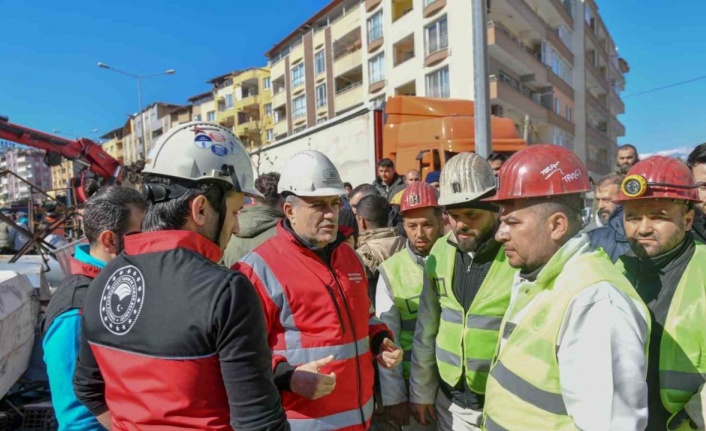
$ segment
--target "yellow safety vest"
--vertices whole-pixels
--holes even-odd
[[[467,313],[453,293],[453,278],[457,248],[448,243],[449,234],[435,244],[427,261],[426,268],[429,279],[434,283],[441,307],[441,317],[436,342],[436,358],[440,376],[449,386],[455,386],[465,372],[466,381],[470,389],[479,394],[485,394],[489,370],[499,337],[499,331],[503,316],[508,308],[515,271],[509,264],[504,252],[504,247],[500,247],[493,263]]]
[[[663,404],[668,411],[673,414],[680,412],[686,404],[706,381],[706,331],[704,324],[706,317],[706,245],[697,241],[694,254],[687,266],[677,287],[668,311],[660,346],[659,368],[660,394]],[[677,430],[690,430],[688,422]],[[618,260],[617,267],[624,271],[623,263]]]
[[[561,325],[570,302],[581,291],[597,283],[605,281],[615,286],[643,308],[644,316],[650,316],[646,307],[629,282],[616,268],[602,250],[586,253],[572,260],[570,268],[563,265],[576,254],[559,250],[541,272],[535,282],[524,281],[516,290],[517,295],[503,322],[502,333],[513,331],[505,338],[505,344],[495,360],[488,380],[484,413],[484,429],[488,431],[576,430],[573,419],[568,415],[562,397],[556,344]],[[531,307],[515,326],[509,320],[526,306]],[[537,298],[537,294],[546,290],[550,293]]]
[[[383,263],[380,268],[380,274],[388,283],[393,294],[393,301],[400,314],[401,320],[401,329],[398,342],[404,352],[403,369],[404,378],[409,380],[410,374],[412,347],[417,318],[420,297],[423,284],[423,270],[412,258],[410,250],[406,247]]]

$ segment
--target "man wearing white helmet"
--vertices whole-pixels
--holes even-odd
[[[480,200],[495,194],[495,174],[485,159],[475,153],[459,153],[446,163],[440,175],[441,194],[438,203],[448,210],[453,231],[435,243],[425,264],[424,284],[421,295],[413,344],[410,386],[410,402],[415,419],[423,425],[436,415],[438,429],[442,431],[480,430],[486,383],[498,339],[502,318],[509,305],[514,269],[510,267],[501,244],[493,239],[498,226],[497,207]]]
[[[373,355],[382,367],[396,367],[402,360],[402,351],[393,342],[388,328],[376,317],[367,295],[365,271],[352,248],[344,243],[343,235],[338,230],[338,217],[342,194],[346,193],[336,168],[324,154],[310,150],[296,153],[283,169],[278,188],[285,198],[283,207],[285,218],[278,226],[277,234],[242,259],[235,267],[249,277],[258,291],[264,308],[276,386],[281,390],[283,404],[292,430],[364,430],[368,428],[373,408]]]
[[[245,195],[260,196],[254,187],[252,164],[242,145],[230,131],[212,123],[191,122],[179,126],[162,136],[150,153],[144,170],[143,195],[151,204],[142,224],[143,233],[125,236],[124,252],[109,263],[92,283],[85,299],[82,339],[74,380],[77,398],[110,429],[155,431],[169,429],[219,430],[289,430],[273,379],[262,311],[255,289],[243,275],[219,266],[221,255],[232,233],[237,231],[237,212],[242,206]]]

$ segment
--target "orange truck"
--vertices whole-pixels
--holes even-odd
[[[274,142],[250,153],[258,172],[281,171],[285,163],[295,152],[308,149],[318,150],[327,155],[338,168],[343,181],[348,181],[354,186],[363,183],[369,183],[375,179],[377,161],[388,156],[394,161],[398,172],[402,175],[411,169],[419,169],[423,179],[428,172],[441,169],[447,160],[458,152],[475,151],[474,120],[474,101],[453,99],[438,99],[410,96],[395,96],[388,99],[385,108],[379,104],[371,106],[362,106],[289,137]],[[519,135],[513,122],[508,118],[491,117],[492,151],[510,154],[525,147],[526,143]]]

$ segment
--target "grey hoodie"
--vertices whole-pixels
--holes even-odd
[[[226,267],[230,267],[247,254],[276,234],[276,226],[284,217],[283,213],[277,210],[267,206],[253,206],[243,208],[238,215],[239,227],[238,234],[231,237],[223,256],[223,263]]]

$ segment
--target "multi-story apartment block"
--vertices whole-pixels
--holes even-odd
[[[474,99],[471,2],[439,0],[335,0],[267,52],[272,79],[273,136],[278,140],[363,105],[395,95]],[[573,149],[596,175],[610,171],[618,137],[625,135],[624,127],[616,117],[625,111],[619,94],[624,88],[627,63],[618,56],[614,43],[600,18],[594,0],[493,0],[490,4],[487,28],[492,114],[511,118],[529,143],[552,143]]]
[[[216,121],[216,108],[215,97],[212,91],[209,91],[192,97],[187,100],[192,104],[192,119],[195,121],[209,121],[213,122]]]
[[[43,150],[28,148],[12,148],[5,151],[0,161],[0,169],[7,169],[35,185],[43,190],[50,190],[52,187],[52,177],[51,170],[44,162],[45,153]],[[25,201],[31,197],[31,189],[28,184],[21,181],[13,175],[5,175],[0,180],[0,200],[2,204]],[[35,197],[39,198],[39,196],[35,194]]]
[[[272,88],[269,69],[265,68],[251,68],[243,70],[236,71],[214,78],[208,82],[213,85],[212,92],[217,112],[215,121],[221,125],[232,130],[246,146],[255,147],[275,139],[272,130]]]
[[[55,196],[61,195],[66,197],[66,190],[69,186],[69,180],[74,177],[80,172],[82,168],[80,165],[76,164],[69,160],[63,159],[60,165],[51,167],[51,175],[53,194]]]
[[[145,153],[145,146],[142,144],[146,143],[146,152],[150,150],[158,138],[169,130],[171,122],[170,113],[181,106],[158,102],[150,105],[141,112],[134,116],[130,119],[129,136],[128,140],[123,139],[124,158],[127,163],[140,159]]]
[[[174,110],[170,114],[170,129],[180,124],[186,123],[192,121],[192,115],[193,105],[187,105]]]
[[[125,161],[124,152],[124,143],[125,127],[119,127],[101,136],[101,140],[102,139],[106,141],[102,144],[102,149],[114,158],[120,161],[121,163]]]

